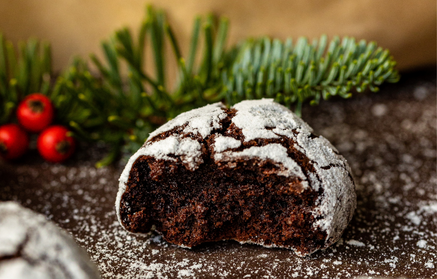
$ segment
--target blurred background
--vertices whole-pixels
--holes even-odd
[[[89,53],[100,53],[100,40],[109,38],[116,29],[127,26],[136,32],[144,16],[146,4],[152,4],[157,8],[164,9],[175,30],[176,35],[182,44],[183,51],[187,51],[193,20],[196,15],[204,15],[211,12],[217,15],[229,17],[230,23],[230,44],[246,37],[267,35],[279,38],[306,36],[310,39],[326,34],[330,37],[336,35],[376,41],[381,46],[389,49],[397,61],[400,70],[407,70],[436,64],[436,0],[354,0],[317,0],[313,1],[301,0],[290,1],[284,0],[242,0],[238,1],[228,0],[217,1],[209,0],[155,0],[151,1],[137,0],[46,0],[40,1],[18,0],[0,0],[0,30],[6,37],[14,42],[34,37],[50,42],[53,50],[53,65],[56,70],[64,69],[74,54],[87,57]]]

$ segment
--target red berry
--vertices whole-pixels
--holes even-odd
[[[27,134],[19,125],[15,124],[8,124],[0,127],[0,156],[6,159],[15,159],[20,157],[27,151],[29,143],[29,138]]]
[[[39,132],[49,126],[53,120],[54,116],[54,108],[50,99],[46,96],[42,94],[38,93],[27,95],[19,105],[17,111],[17,117],[20,124],[27,130],[33,132]]]
[[[65,160],[70,157],[73,153],[75,148],[75,141],[72,137],[68,135],[69,130],[63,126],[55,125],[56,126],[51,126],[44,130],[39,136],[37,142],[37,148],[41,156],[46,160],[52,162],[61,162]]]

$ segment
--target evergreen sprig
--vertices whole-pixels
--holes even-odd
[[[79,120],[70,120],[69,124],[78,138],[108,142],[113,147],[113,151],[97,165],[104,165],[112,161],[119,150],[124,149],[131,153],[139,148],[152,130],[184,111],[223,99],[217,94],[221,89],[221,79],[223,70],[229,68],[232,60],[224,49],[227,35],[228,21],[221,18],[216,26],[213,15],[203,20],[199,17],[195,19],[188,58],[184,59],[175,35],[163,12],[147,7],[147,17],[142,23],[136,38],[127,27],[117,31],[110,40],[102,42],[104,58],[100,59],[95,55],[91,54],[91,60],[98,73],[92,76],[92,67],[81,59],[77,59],[69,70],[57,82],[58,88],[54,91],[65,95],[65,105],[77,102],[80,106],[63,108],[65,119],[75,119],[79,117]],[[178,71],[177,86],[169,85],[165,73],[169,70],[166,62],[170,57],[165,57],[164,49],[167,44],[172,48]],[[154,76],[146,72],[146,63],[154,63]],[[153,54],[153,61],[146,61],[145,50],[149,47]],[[123,75],[121,68],[127,68],[127,76]]]
[[[315,40],[310,44],[306,38],[300,38],[294,46],[291,37],[284,42],[267,38],[245,41],[239,49],[237,57],[229,71],[223,73],[223,81],[227,103],[232,104],[247,99],[269,97],[288,106],[295,105],[295,112],[300,115],[302,105],[306,100],[315,105],[322,99],[326,100],[331,96],[337,95],[344,98],[350,98],[353,91],[362,92],[368,88],[373,92],[377,92],[383,82],[397,82],[399,78],[398,72],[394,68],[396,64],[389,52],[377,46],[374,42],[368,43],[363,40],[357,43],[354,38],[345,37],[341,40],[336,36],[329,44],[326,36],[322,36],[319,40]]]

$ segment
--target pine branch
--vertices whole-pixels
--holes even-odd
[[[300,38],[294,46],[290,38],[285,42],[267,38],[246,41],[239,48],[236,60],[229,71],[225,73],[223,80],[227,103],[233,104],[245,99],[269,97],[288,106],[295,105],[295,112],[299,115],[303,103],[308,100],[313,105],[318,104],[321,99],[327,100],[331,96],[337,95],[344,98],[350,98],[353,91],[362,92],[368,88],[373,92],[377,92],[382,82],[397,82],[399,78],[398,72],[394,68],[396,64],[388,51],[376,46],[375,42],[367,43],[363,40],[356,44],[354,38],[344,37],[341,42],[337,36],[327,45],[327,36],[322,36],[319,41],[315,40],[310,44],[306,38]]]
[[[144,142],[149,132],[184,111],[221,99],[219,95],[222,70],[230,65],[231,60],[224,57],[228,55],[225,49],[226,36],[228,24],[226,19],[221,19],[217,29],[213,22],[213,17],[209,16],[205,21],[200,18],[195,19],[193,36],[188,59],[184,59],[176,37],[163,12],[147,7],[147,18],[143,21],[138,35],[134,36],[128,29],[121,29],[109,40],[102,43],[104,59],[102,60],[91,54],[91,60],[98,71],[97,75],[91,75],[90,67],[82,59],[77,59],[69,70],[57,81],[56,94],[63,96],[58,104],[62,109],[61,121],[68,122],[76,136],[84,140],[100,140],[115,146],[112,152],[100,162],[99,166],[112,162],[117,157],[113,154],[124,144],[131,152]],[[167,43],[171,45],[178,66],[179,76],[176,88],[166,84],[166,68],[165,63],[170,57],[164,58],[164,47]],[[146,63],[154,63],[155,72],[153,76],[145,72]],[[153,54],[153,61],[146,61],[144,52],[149,46]],[[129,70],[127,76],[123,76],[120,70],[125,64]],[[200,57],[200,63],[195,63]]]

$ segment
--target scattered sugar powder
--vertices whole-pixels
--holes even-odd
[[[430,268],[434,269],[435,267],[434,263],[432,262],[426,262],[425,265],[426,268]]]
[[[420,240],[417,242],[417,246],[421,248],[426,248],[427,246],[427,241],[425,240]]]
[[[189,277],[193,277],[194,273],[190,270],[179,270],[178,273],[178,277],[185,277],[183,276]]]
[[[376,104],[372,106],[372,110],[371,110],[373,115],[377,117],[380,117],[385,115],[386,114],[387,114],[388,109],[386,105],[384,104]]]
[[[365,247],[365,244],[362,242],[355,240],[349,240],[345,242],[348,244],[354,246],[361,247]]]

